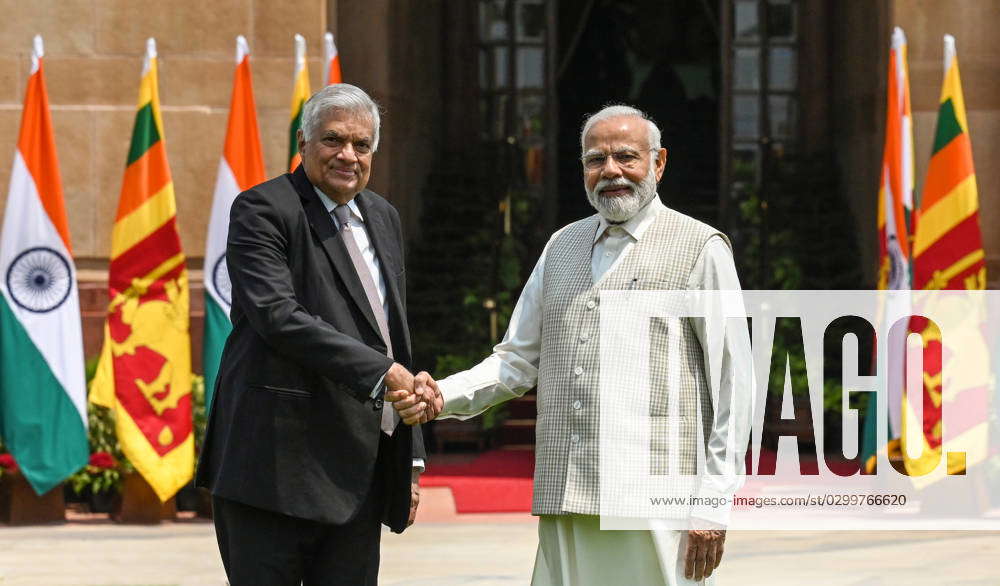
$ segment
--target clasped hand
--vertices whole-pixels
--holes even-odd
[[[443,410],[443,400],[436,381],[427,372],[423,371],[414,376],[404,367],[396,363],[391,367],[385,378],[388,389],[385,396],[386,400],[392,402],[394,407],[398,412],[403,422],[409,425],[421,424],[433,420]]]

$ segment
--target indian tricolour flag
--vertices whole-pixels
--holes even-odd
[[[223,153],[219,166],[206,244],[204,279],[205,285],[205,329],[203,345],[203,357],[206,391],[206,407],[210,406],[223,347],[232,327],[228,317],[231,304],[231,288],[225,258],[230,208],[238,193],[266,180],[252,83],[249,48],[245,37],[238,36],[236,51],[236,68]]]
[[[86,391],[79,301],[68,226],[43,70],[43,46],[41,37],[35,36],[31,72],[28,82],[0,242],[0,288],[3,297],[0,303],[0,436],[37,494],[46,493],[88,462]]]
[[[909,315],[911,300],[908,292],[911,287],[910,218],[913,209],[914,175],[913,130],[907,59],[907,42],[903,30],[896,26],[892,35],[887,82],[887,92],[885,138],[879,186],[877,211],[878,245],[877,289],[898,292],[883,294],[878,323],[886,322],[886,330],[895,316]],[[885,439],[880,439],[879,420],[876,400],[872,400],[868,403],[861,451],[862,459],[868,472],[876,471],[876,452],[883,448],[890,454],[898,450],[899,442],[895,438],[901,428],[901,418],[903,389],[898,385],[888,387],[888,432]],[[895,374],[890,380],[903,380],[904,364],[902,351],[887,352],[887,371]]]
[[[332,33],[328,32],[324,34],[324,69],[323,86],[342,83],[342,76],[339,55],[338,51],[334,42],[334,38]]]
[[[296,33],[295,38],[295,62],[294,81],[290,112],[289,147],[288,168],[289,172],[294,171],[301,161],[301,157],[298,150],[297,132],[301,126],[302,110],[305,103],[311,95],[306,57],[306,46],[304,37]]]

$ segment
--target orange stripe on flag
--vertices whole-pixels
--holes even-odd
[[[339,55],[337,55],[330,61],[327,74],[328,84],[338,84],[342,83],[342,76]]]
[[[225,158],[241,190],[245,190],[266,180],[260,142],[252,80],[248,57],[244,57],[237,69],[231,102],[224,153]]]
[[[154,144],[138,159],[126,168],[121,189],[116,221],[124,217],[139,207],[148,199],[160,191],[171,179],[165,151],[164,141],[160,140]]]
[[[44,208],[52,223],[58,232],[68,251],[72,252],[62,185],[59,170],[53,128],[44,76],[43,59],[38,59],[38,71],[29,78],[22,115],[20,133],[18,138],[17,147],[32,177]]]
[[[921,205],[926,210],[953,190],[961,181],[974,172],[971,147],[968,133],[962,133],[956,137],[930,159]]]

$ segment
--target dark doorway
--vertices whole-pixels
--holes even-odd
[[[579,130],[586,115],[609,103],[626,103],[648,112],[663,132],[663,146],[668,149],[667,169],[658,191],[666,205],[715,225],[718,217],[720,53],[718,4],[713,0],[587,0],[559,3],[558,68],[555,73],[559,112],[558,146],[557,227],[593,213],[586,200],[581,179]]]

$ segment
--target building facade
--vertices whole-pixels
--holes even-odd
[[[930,151],[942,75],[942,34],[955,34],[978,177],[983,235],[991,288],[1000,278],[1000,233],[991,229],[1000,213],[1000,169],[991,164],[1000,149],[1000,47],[991,37],[1000,20],[1000,0],[882,0],[874,3],[827,0],[412,0],[306,0],[290,3],[250,0],[147,2],[92,0],[3,2],[0,30],[0,146],[0,184],[7,186],[30,59],[30,36],[40,32],[46,41],[46,69],[74,251],[80,271],[87,356],[100,351],[111,230],[131,132],[145,38],[157,37],[161,60],[160,87],[168,152],[177,195],[178,221],[191,272],[195,369],[200,371],[201,257],[230,98],[236,34],[247,36],[268,176],[285,172],[295,32],[306,36],[312,89],[319,87],[322,34],[334,32],[346,80],[367,89],[385,108],[383,142],[375,161],[371,187],[388,196],[401,211],[413,253],[433,253],[431,260],[411,257],[411,274],[434,274],[419,287],[450,282],[416,313],[417,327],[444,322],[448,307],[476,302],[462,317],[475,321],[484,345],[503,328],[503,312],[552,229],[589,213],[579,172],[579,128],[585,114],[611,101],[630,102],[650,112],[663,129],[670,156],[661,194],[666,203],[733,233],[748,285],[762,288],[796,284],[774,276],[770,266],[784,257],[767,236],[794,215],[818,226],[817,247],[854,251],[840,261],[856,268],[846,280],[828,281],[841,266],[800,260],[800,286],[868,288],[875,282],[875,207],[882,142],[888,48],[891,26],[903,26],[908,36],[919,194]],[[474,263],[447,242],[466,242],[482,262]]]

